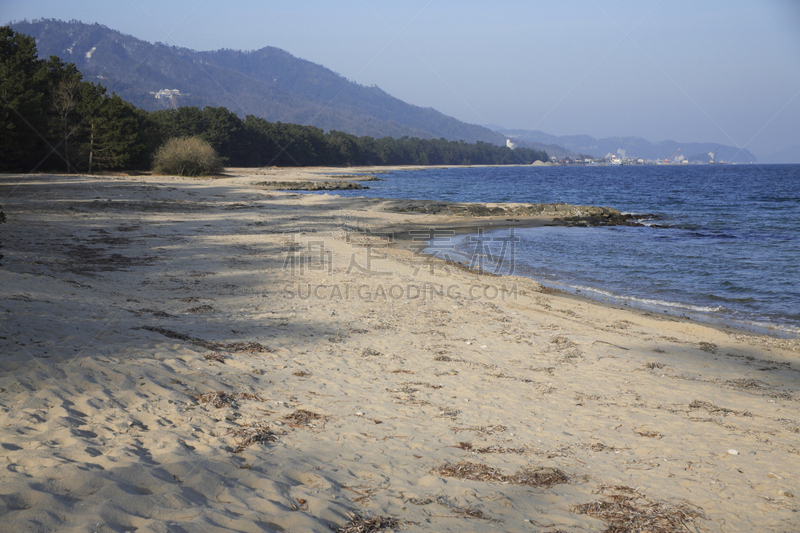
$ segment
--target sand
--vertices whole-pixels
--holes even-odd
[[[203,180],[158,176],[108,176],[8,175],[0,177],[0,198],[9,223],[0,226],[3,258],[0,270],[0,457],[0,531],[329,531],[350,526],[350,530],[467,531],[655,531],[800,531],[800,351],[797,340],[782,340],[589,301],[549,291],[529,279],[483,275],[415,253],[412,247],[365,232],[503,222],[383,212],[378,201],[270,191],[251,185],[257,180],[321,179],[348,169],[234,170],[225,178]]]

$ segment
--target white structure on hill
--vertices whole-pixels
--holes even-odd
[[[178,89],[163,89],[156,92],[149,92],[154,95],[156,99],[160,99],[164,98],[172,100],[174,97],[183,96]]]

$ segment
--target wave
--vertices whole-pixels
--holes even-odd
[[[620,302],[634,302],[646,306],[658,308],[681,309],[692,312],[707,313],[720,313],[728,310],[723,306],[717,306],[713,307],[707,306],[701,306],[671,301],[648,298],[643,298],[616,294],[605,290],[579,285],[568,285],[567,287],[577,291],[592,293],[616,300]]]
[[[665,300],[620,295],[609,291],[583,285],[569,285],[554,283],[547,284],[574,294],[597,300],[602,299],[626,306],[673,315],[684,316],[689,313],[693,314],[692,318],[700,321],[728,327],[789,338],[800,338],[800,327],[787,324],[782,321],[788,317],[776,317],[782,322],[773,322],[767,317],[743,316],[741,312],[724,306],[709,306],[695,305]]]

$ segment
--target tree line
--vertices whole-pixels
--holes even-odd
[[[546,152],[522,148],[512,149],[482,142],[470,143],[440,139],[359,137],[338,131],[325,132],[317,127],[268,121],[250,114],[243,119],[224,107],[187,107],[149,112],[136,107],[114,94],[109,95],[102,85],[83,80],[75,65],[53,56],[46,60],[38,58],[34,37],[14,32],[9,26],[0,27],[0,172],[64,171],[71,172],[124,169],[150,170],[155,152],[170,138],[199,137],[209,142],[228,166],[287,166],[526,164],[550,160]]]

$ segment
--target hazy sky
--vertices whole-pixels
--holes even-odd
[[[716,142],[746,148],[759,155],[800,144],[800,0],[657,0],[475,1],[465,0],[345,1],[189,0],[1,0],[1,21],[43,18],[96,22],[142,39],[199,50],[224,48],[252,50],[271,45],[325,66],[362,85],[376,85],[406,102],[438,110],[470,123],[539,130],[558,135],[586,133],[596,137],[637,135],[655,142],[663,140]]]

